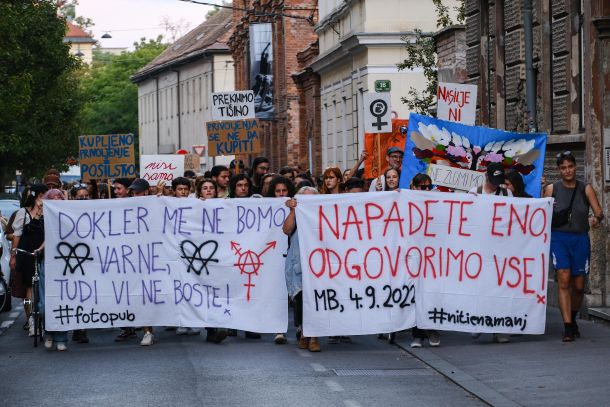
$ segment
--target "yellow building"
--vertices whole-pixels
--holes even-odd
[[[87,64],[91,64],[93,55],[93,47],[96,43],[89,33],[88,33],[81,28],[70,21],[66,22],[68,29],[66,35],[64,38],[64,43],[70,43],[70,53],[82,59],[81,60]]]

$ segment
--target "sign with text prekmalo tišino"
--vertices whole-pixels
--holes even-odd
[[[110,135],[85,135],[79,137],[79,159],[81,170],[81,176],[83,181],[87,181],[91,179],[108,179],[125,177],[130,178],[136,177],[137,170],[135,162],[134,149],[135,136],[132,134],[114,134]]]
[[[255,154],[261,152],[261,130],[258,124],[258,119],[252,119],[250,120],[226,121],[211,121],[207,122],[208,151],[209,156]]]

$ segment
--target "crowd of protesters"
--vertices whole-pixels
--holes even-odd
[[[201,177],[190,171],[166,184],[162,182],[152,185],[142,178],[132,179],[121,178],[99,182],[63,184],[57,171],[48,171],[41,183],[28,186],[22,195],[21,208],[9,221],[7,236],[12,243],[10,266],[13,296],[31,299],[33,263],[29,257],[17,255],[17,247],[40,254],[44,248],[44,223],[42,217],[42,207],[44,199],[115,199],[151,195],[155,196],[192,197],[204,200],[223,198],[273,197],[290,198],[285,205],[291,210],[282,229],[289,239],[285,270],[289,296],[293,308],[299,348],[318,353],[321,349],[319,338],[307,338],[302,335],[302,311],[301,274],[296,219],[294,214],[299,194],[328,194],[355,193],[398,190],[404,151],[392,146],[386,153],[387,170],[377,178],[370,180],[364,179],[361,166],[368,156],[365,150],[352,168],[343,171],[337,167],[326,168],[319,178],[293,167],[281,167],[277,173],[272,172],[269,159],[262,157],[254,158],[250,171],[234,166],[215,165]],[[575,318],[581,303],[585,277],[588,271],[588,225],[596,226],[604,216],[592,187],[575,180],[575,159],[571,153],[565,152],[556,157],[562,180],[545,188],[544,195],[555,197],[558,206],[578,209],[569,224],[553,229],[551,246],[560,285],[560,306],[565,324],[564,341],[571,341],[580,335]],[[505,171],[501,164],[488,164],[484,185],[470,191],[474,195],[485,194],[531,198],[525,191],[523,179],[517,171]],[[440,334],[436,331],[425,331],[414,327],[411,347],[421,347],[426,338],[430,346],[440,346]],[[46,332],[45,347],[62,351],[67,350],[67,332]],[[410,189],[428,191],[436,189],[428,175],[418,173],[410,182]],[[207,328],[207,342],[220,343],[228,336],[238,335],[236,331],[217,328]],[[144,327],[140,345],[151,346],[155,341],[152,327]],[[137,337],[134,328],[122,328],[115,341],[126,341]],[[175,330],[177,335],[199,335],[200,329],[185,327],[167,327],[166,330]],[[89,339],[86,330],[75,330],[72,336],[74,342],[87,343]],[[34,323],[26,306],[27,321],[23,328],[34,336]],[[349,337],[328,337],[327,344],[333,344],[352,341]],[[277,333],[274,338],[275,344],[287,343],[286,333]],[[493,334],[493,340],[500,343],[509,342],[509,335]],[[246,338],[259,340],[261,334],[245,331]],[[394,340],[394,334],[379,334],[380,338]],[[593,213],[593,220],[589,216],[589,208]]]

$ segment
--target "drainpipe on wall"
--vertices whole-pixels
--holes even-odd
[[[536,81],[533,63],[533,43],[532,12],[532,0],[524,0],[524,29],[525,51],[526,79],[526,89],[528,116],[529,131],[532,133],[537,131],[536,106]]]
[[[156,151],[157,155],[159,153],[160,137],[160,118],[159,111],[160,113],[159,104],[159,78],[155,76],[156,88],[156,132],[157,140]]]
[[[180,71],[178,70],[173,70],[174,74],[175,72],[177,76],[177,108],[178,130],[178,142],[177,149],[181,149],[182,148],[181,139],[181,106],[180,99],[181,95],[180,90]]]
[[[211,68],[210,72],[211,90],[212,93],[215,92],[214,71],[215,71],[214,60],[214,54],[210,55],[210,64]],[[212,157],[213,165],[214,167],[216,164],[216,156]],[[209,152],[209,141],[207,144],[206,153],[206,157]],[[207,101],[208,104],[211,99],[211,95],[208,95],[207,97],[208,103]],[[207,159],[206,161],[206,166],[207,164]],[[207,133],[206,136],[207,138]]]

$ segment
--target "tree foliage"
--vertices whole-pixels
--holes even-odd
[[[154,40],[142,40],[135,44],[135,50],[117,55],[94,53],[94,61],[91,68],[82,74],[82,90],[86,98],[83,110],[83,134],[138,133],[138,95],[137,86],[130,81],[130,77],[160,54],[168,46],[162,43],[162,36]]]
[[[408,35],[403,38],[407,55],[406,59],[397,65],[399,70],[422,67],[427,86],[421,92],[411,86],[407,97],[401,97],[401,101],[408,105],[409,109],[421,114],[428,114],[429,110],[435,99],[438,82],[437,68],[436,63],[436,44],[432,35],[424,33],[419,29],[415,29],[415,40],[413,43]],[[442,0],[431,0],[435,7],[437,20],[436,25],[439,30],[454,24],[449,13],[449,8],[443,4]],[[464,0],[461,0],[460,4],[456,9],[458,22],[463,23],[465,16],[465,5]]]
[[[57,16],[57,3],[41,0],[0,1],[0,91],[0,179],[12,178],[16,170],[21,170],[25,176],[40,175],[50,167],[65,167],[66,158],[76,152],[79,130],[78,116],[81,102],[76,73],[81,63],[69,53],[69,45],[62,42],[66,32],[65,20]]]

